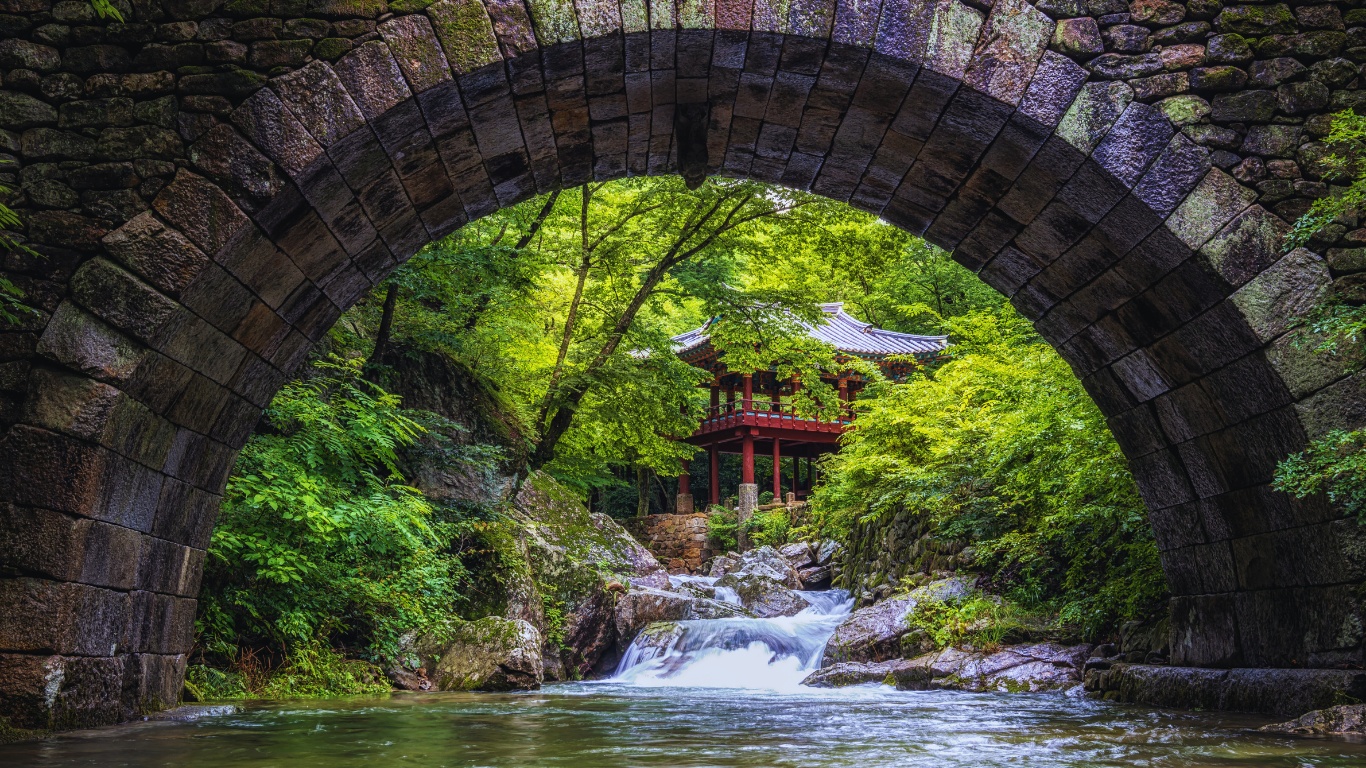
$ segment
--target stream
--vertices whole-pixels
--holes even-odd
[[[825,642],[852,605],[844,593],[804,593],[811,605],[795,617],[678,622],[670,633],[655,633],[653,641],[632,643],[610,680],[548,685],[538,691],[512,694],[428,693],[318,701],[261,703],[187,722],[145,722],[66,734],[46,741],[0,747],[0,766],[190,766],[198,768],[249,766],[317,766],[321,768],[384,765],[497,767],[776,766],[811,768],[906,766],[953,768],[1084,766],[1220,766],[1366,766],[1366,742],[1274,736],[1255,732],[1267,719],[1219,713],[1171,712],[1100,702],[1069,694],[983,694],[943,691],[902,692],[878,685],[814,690],[798,683],[818,665]]]

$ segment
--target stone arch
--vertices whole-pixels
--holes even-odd
[[[63,140],[85,154],[85,176],[119,173],[132,158],[165,177],[146,205],[99,217],[100,196],[63,210],[24,208],[30,237],[48,260],[6,265],[41,300],[42,316],[10,334],[0,474],[0,712],[20,724],[68,726],[115,720],[174,701],[183,677],[204,554],[226,476],[264,405],[341,313],[419,247],[470,220],[554,188],[705,163],[707,172],[783,184],[848,202],[944,247],[1012,301],[1068,360],[1111,422],[1147,502],[1172,594],[1173,663],[1209,666],[1325,666],[1362,662],[1362,533],[1321,499],[1294,500],[1267,487],[1277,461],[1329,427],[1362,423],[1362,378],[1316,364],[1286,335],[1293,319],[1330,285],[1330,271],[1314,252],[1281,253],[1285,223],[1135,90],[1155,86],[1102,76],[1114,63],[1078,65],[1068,29],[1023,0],[980,6],[952,0],[704,0],[673,3],[656,0],[444,0],[387,17],[324,60],[324,40],[292,46],[277,18],[216,22],[217,2],[132,6],[132,18],[162,19],[173,42],[141,42],[135,55],[108,43],[64,49],[61,66],[85,74],[88,93],[176,92],[183,106],[176,133],[121,127],[107,113],[152,103],[112,94],[92,119],[87,101],[66,102],[50,121],[39,99],[20,100],[25,157],[42,158]],[[174,40],[197,18],[199,30],[216,23],[251,67],[203,68]],[[353,7],[318,3],[339,21],[372,18],[385,8],[357,0]],[[41,46],[26,40],[3,54],[41,59]],[[99,140],[60,129],[96,119]],[[11,0],[24,8],[48,7],[46,0]]]

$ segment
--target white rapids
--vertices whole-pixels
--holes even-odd
[[[639,634],[627,650],[609,682],[642,687],[724,688],[795,692],[803,689],[799,682],[819,667],[826,642],[852,609],[853,601],[844,589],[797,593],[811,604],[795,616],[766,619],[737,618],[681,621],[667,644],[646,641],[646,633]],[[689,581],[713,587],[715,578],[674,576],[676,586]],[[717,589],[716,599],[734,603],[740,602],[733,590]]]

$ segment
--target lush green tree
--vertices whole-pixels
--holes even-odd
[[[940,536],[973,543],[978,563],[999,590],[1026,606],[1059,612],[1061,620],[1093,634],[1114,627],[1119,620],[1146,616],[1165,591],[1146,511],[1123,456],[1101,414],[1064,361],[1006,304],[991,312],[976,312],[954,319],[948,326],[956,344],[951,361],[904,384],[875,384],[856,405],[857,418],[840,452],[824,461],[825,479],[812,500],[831,528],[848,530],[856,521],[872,522],[907,507],[933,521]]]
[[[270,428],[250,438],[228,483],[206,564],[199,628],[201,648],[231,658],[240,643],[289,648],[356,637],[373,657],[392,657],[400,636],[446,616],[459,602],[463,567],[448,547],[455,525],[436,518],[434,506],[401,476],[398,453],[427,432],[416,413],[403,411],[397,398],[361,378],[361,359],[335,359],[315,362],[312,376],[287,384],[275,397],[265,416]]]

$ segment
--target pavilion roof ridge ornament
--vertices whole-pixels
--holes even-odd
[[[827,302],[820,305],[825,320],[816,326],[804,323],[810,337],[826,342],[841,352],[857,355],[872,356],[909,354],[930,355],[941,353],[948,347],[948,337],[903,333],[878,328],[871,323],[862,322],[845,312],[843,302]],[[710,338],[707,332],[718,318],[709,318],[701,327],[672,337],[675,353],[681,355],[704,348],[709,344]]]

